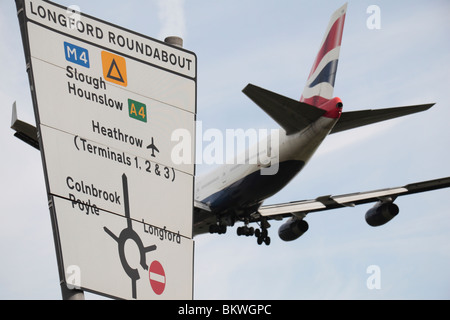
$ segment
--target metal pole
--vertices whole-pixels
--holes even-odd
[[[65,282],[60,282],[62,297],[63,300],[85,300],[84,291],[76,289],[69,289],[66,284]]]

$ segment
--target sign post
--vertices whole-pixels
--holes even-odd
[[[171,152],[176,142],[172,141],[172,132],[181,129],[189,133],[190,144],[194,147],[195,133],[197,61],[194,53],[133,32],[84,14],[73,15],[71,10],[48,1],[38,0],[16,0],[31,88],[54,233],[56,251],[61,282],[70,289],[85,290],[111,297],[125,299],[193,299],[193,251],[192,226],[194,171],[194,151],[190,149],[191,161],[187,163],[172,160]],[[63,297],[68,294],[64,286]]]

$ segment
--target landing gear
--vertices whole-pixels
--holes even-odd
[[[238,227],[237,230],[237,235],[240,236],[253,236],[255,233],[255,231],[253,227],[249,227],[246,225],[247,226]]]
[[[227,230],[227,226],[226,225],[218,224],[213,224],[209,226],[209,232],[212,234],[225,234]]]
[[[255,232],[255,236],[257,237],[257,241],[258,245],[260,245],[264,242],[267,246],[270,245],[271,241],[270,236],[269,238],[267,229],[263,228],[261,229],[263,230],[257,229]]]
[[[271,240],[268,234],[267,228],[270,227],[270,223],[269,225],[266,220],[265,222],[261,222],[261,229],[257,228],[256,230],[252,227],[248,227],[248,222],[244,225],[246,226],[238,227],[237,230],[237,235],[240,236],[252,236],[254,235],[257,239],[258,246],[265,242],[266,246],[270,245]]]

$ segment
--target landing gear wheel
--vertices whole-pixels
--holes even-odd
[[[260,236],[258,237],[257,238],[257,244],[260,245],[262,244],[264,239]]]
[[[226,225],[214,224],[209,226],[209,232],[212,234],[225,234],[227,230],[227,226]]]
[[[259,246],[260,245],[263,243],[265,243],[267,246],[270,245],[271,241],[270,237],[268,235],[267,229],[262,228],[264,229],[263,230],[257,229],[254,234],[257,238],[257,242]]]
[[[242,226],[237,228],[237,235],[240,236],[253,236],[255,232],[254,228],[252,227]]]

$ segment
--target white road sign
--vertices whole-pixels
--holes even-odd
[[[140,299],[192,299],[193,252],[192,225],[194,173],[194,159],[197,61],[194,53],[164,43],[47,1],[39,0],[17,0],[27,63],[31,67],[30,78],[47,188],[53,219],[56,223],[55,241],[62,280],[74,287],[113,297]],[[179,135],[172,135],[180,130],[186,134],[184,144],[183,162],[173,158],[173,150],[179,142]]]
[[[172,161],[172,151],[178,142],[177,140],[172,141],[172,133],[179,129],[187,130],[192,140],[194,136],[195,114],[168,105],[156,100],[129,92],[112,85],[107,85],[107,90],[100,91],[89,85],[78,85],[77,81],[72,82],[66,75],[76,76],[75,74],[33,58],[33,70],[35,75],[36,91],[39,104],[39,112],[41,123],[54,128],[62,128],[63,131],[95,141],[178,169],[193,175],[194,171],[194,154],[191,154],[190,162],[182,163]],[[144,116],[145,122],[131,117],[140,113]],[[149,148],[152,143],[158,148],[157,152]],[[191,145],[195,142],[191,140]]]
[[[177,74],[151,66],[139,60],[126,58],[104,50],[100,47],[83,43],[47,29],[33,23],[28,23],[32,63],[39,106],[39,117],[40,123],[75,134],[146,157],[152,154],[152,150],[147,149],[153,140],[159,151],[155,156],[162,163],[173,166],[191,174],[194,172],[194,153],[187,163],[174,163],[171,158],[171,151],[178,141],[172,141],[172,133],[178,129],[188,130],[193,145],[195,113],[195,81]]]
[[[125,216],[123,201],[121,176],[126,173],[129,182],[131,218],[140,221],[156,225],[187,237],[192,238],[192,229],[193,183],[192,176],[186,173],[144,158],[138,157],[132,154],[45,126],[41,124],[41,131],[49,184],[49,190],[51,194],[68,200],[87,215],[93,214],[96,208],[100,208],[106,211]]]
[[[58,32],[78,39],[85,43],[90,43],[96,46],[106,48],[129,57],[141,60],[146,63],[192,78],[196,78],[196,58],[194,53],[166,45],[158,41],[131,31],[87,15],[78,13],[57,4],[48,1],[34,0],[25,0],[25,11],[26,15],[29,20]]]
[[[70,202],[54,196],[53,200],[59,229],[63,268],[68,285],[74,288],[89,288],[93,291],[113,297],[124,299],[192,299],[193,247],[193,240],[146,223],[128,219],[100,210],[95,214],[88,215],[81,211]],[[153,261],[158,261],[162,266],[165,272],[164,279],[150,273],[150,267]],[[152,279],[165,284],[164,290],[155,292],[151,283]],[[118,177],[118,181],[122,181],[122,177]]]

